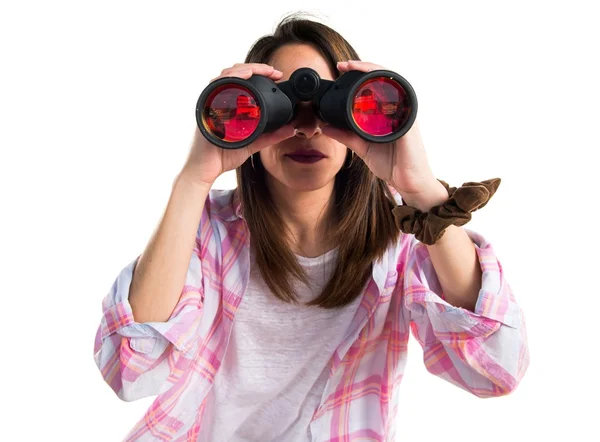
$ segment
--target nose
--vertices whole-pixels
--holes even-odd
[[[294,119],[291,123],[297,131],[296,136],[300,138],[305,138],[309,139],[316,135],[322,134],[321,126],[322,127],[324,123],[318,118],[314,111],[310,102],[301,102],[297,104],[296,111],[296,115]]]

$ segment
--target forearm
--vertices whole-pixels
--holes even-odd
[[[434,244],[427,247],[432,263],[443,291],[444,299],[452,305],[474,311],[482,281],[482,273],[474,243],[462,227],[451,225],[445,230],[443,236]],[[425,212],[436,206],[444,203],[448,198],[448,192],[441,183],[437,182],[430,192],[404,200],[406,204]]]
[[[135,269],[130,289],[129,300],[136,322],[163,322],[168,320],[179,300],[186,278],[203,209],[210,187],[198,184],[181,174],[175,180],[168,204],[163,217],[144,251],[141,255]]]

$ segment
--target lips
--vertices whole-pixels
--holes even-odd
[[[313,149],[308,150],[304,149],[299,149],[295,151],[288,154],[286,154],[286,156],[295,157],[308,157],[323,158],[327,157],[324,154],[317,150]]]
[[[297,163],[308,164],[316,163],[327,157],[324,154],[317,150],[313,149],[299,149],[284,156]]]

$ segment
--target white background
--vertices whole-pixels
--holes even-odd
[[[0,186],[1,192],[0,267],[3,409],[2,440],[120,441],[154,399],[122,403],[104,382],[93,361],[93,339],[101,317],[101,302],[119,271],[143,250],[165,207],[173,181],[187,154],[195,123],[194,107],[201,90],[224,68],[242,61],[254,40],[272,31],[284,14],[300,10],[312,12],[347,38],[362,58],[398,72],[414,86],[419,100],[419,123],[434,174],[454,186],[501,176],[503,184],[487,206],[474,214],[469,226],[491,241],[527,318],[532,366],[517,390],[507,397],[481,400],[427,373],[417,343],[412,341],[398,418],[399,440],[518,441],[557,439],[596,440],[598,409],[597,353],[598,341],[598,190],[596,182],[600,96],[598,59],[600,35],[592,1],[463,1],[317,2],[110,1],[3,2],[0,8]],[[234,174],[222,176],[214,187],[235,187]]]

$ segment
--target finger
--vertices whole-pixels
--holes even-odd
[[[267,133],[262,134],[256,141],[249,146],[252,154],[257,152],[267,147],[278,143],[283,141],[296,135],[296,129],[292,125],[288,124],[283,126],[275,131]]]
[[[367,72],[369,71],[376,70],[384,69],[385,68],[381,66],[373,63],[360,61],[356,60],[349,60],[348,63],[348,67],[351,69],[355,70],[359,70]]]
[[[253,75],[261,75],[276,80],[282,78],[283,74],[281,71],[275,69],[272,66],[255,64],[242,64],[238,66],[229,68],[223,70],[220,75],[212,79],[211,82],[221,78],[232,77],[236,77],[246,79],[250,78]]]
[[[253,74],[265,76],[272,79],[279,79],[283,76],[283,72],[280,71],[274,68],[274,66],[262,63],[248,63],[244,64],[237,64],[237,66],[243,69],[251,68]]]
[[[274,81],[279,80],[283,77],[283,72],[276,70],[274,70],[272,74],[267,76],[269,78]]]
[[[243,71],[250,70],[256,75],[269,76],[274,73],[278,73],[282,74],[282,72],[275,69],[274,67],[265,65],[240,65],[242,66],[227,69],[224,71],[229,72],[235,72],[241,70]]]
[[[373,63],[360,61],[356,60],[347,60],[349,61],[339,62],[338,65],[338,71],[344,72],[352,70],[356,70],[364,72],[368,72],[373,70],[377,70],[384,69],[384,67]]]
[[[245,69],[241,68],[236,70],[232,69],[227,69],[223,71],[220,75],[210,80],[210,84],[211,83],[219,79],[224,78],[234,77],[246,79],[250,78],[253,74],[252,69]]]
[[[364,158],[367,152],[369,143],[364,140],[357,135],[347,130],[336,128],[330,125],[329,125],[322,128],[322,133],[327,136],[336,140],[345,145],[356,153],[359,157]]]
[[[232,68],[241,68],[260,69],[273,69],[275,68],[271,65],[264,63],[237,63],[232,66]]]
[[[276,69],[272,66],[264,64],[252,63],[247,64],[242,64],[234,65],[233,67],[222,70],[222,75],[230,75],[238,71],[244,71],[251,70],[254,74],[258,75],[269,76],[275,73],[282,73]]]

